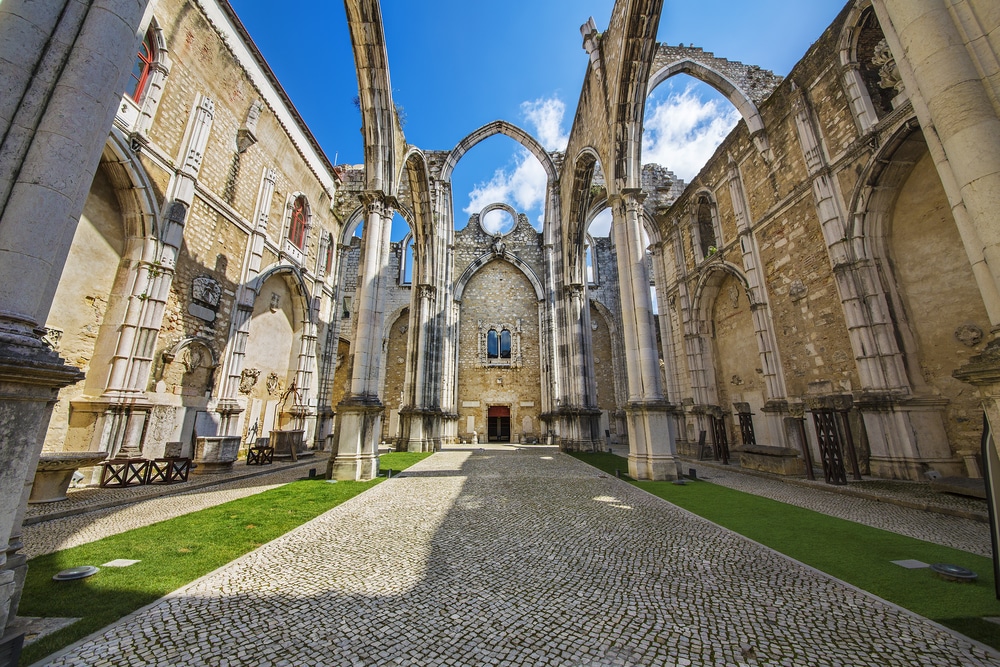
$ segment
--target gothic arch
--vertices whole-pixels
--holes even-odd
[[[843,305],[862,389],[869,395],[886,397],[876,410],[861,410],[871,446],[872,473],[890,477],[916,477],[924,468],[954,465],[959,451],[977,451],[979,440],[960,425],[972,422],[981,415],[981,402],[967,393],[967,386],[946,374],[926,374],[927,367],[960,367],[982,348],[982,332],[989,329],[989,317],[966,249],[982,245],[957,224],[938,171],[916,118],[902,119],[862,171],[851,200],[851,215],[847,229],[848,261],[837,273]]]
[[[620,194],[625,188],[641,188],[641,139],[646,97],[646,86],[656,47],[655,37],[662,8],[662,0],[635,0],[625,5],[625,16],[619,19],[614,11],[611,23],[621,19],[624,23],[625,29],[621,37],[620,70],[617,83],[619,88],[614,95],[617,102],[611,124],[613,160],[612,172],[604,172],[610,190]]]
[[[397,146],[406,146],[392,96],[387,53],[379,0],[346,0],[345,7],[355,61],[362,121],[362,131],[365,147],[365,166],[367,189],[390,194],[397,192],[396,174]]]
[[[917,356],[914,336],[894,287],[894,282],[884,271],[890,266],[888,241],[894,205],[902,187],[918,159],[928,150],[916,120],[912,118],[900,124],[888,140],[866,165],[852,196],[851,209],[853,213],[848,226],[849,252],[854,263],[858,282],[868,287],[862,314],[872,342],[869,354],[877,360],[876,372],[861,372],[861,380],[866,389],[894,389],[908,392],[923,384]],[[895,317],[888,321],[883,313],[894,312]]]
[[[296,297],[297,310],[301,313],[302,320],[301,324],[316,324],[316,313],[313,312],[311,294],[299,267],[283,264],[273,266],[263,271],[247,285],[254,292],[254,302],[259,297],[261,288],[271,276],[287,274],[286,279],[295,289],[294,293]]]
[[[414,269],[412,283],[417,284],[427,284],[433,275],[436,261],[435,245],[433,241],[436,237],[434,220],[426,158],[420,150],[412,147],[404,158],[404,167],[408,182],[411,207],[409,211],[402,207],[401,215],[409,221],[414,243]]]
[[[180,340],[169,349],[163,353],[164,359],[169,362],[175,357],[184,349],[190,347],[199,346],[205,349],[209,353],[211,361],[209,368],[217,368],[219,364],[218,356],[210,340],[199,336],[190,336]]]
[[[870,80],[873,75],[873,63],[862,61],[858,51],[862,41],[862,33],[876,27],[881,34],[881,28],[875,15],[871,0],[862,0],[853,6],[845,17],[838,43],[838,48],[845,88],[855,120],[861,133],[866,133],[878,123],[880,114],[872,97],[871,81],[866,81],[866,73]],[[878,106],[885,106],[880,99]],[[882,116],[887,112],[883,109]]]
[[[365,219],[366,211],[364,206],[360,206],[352,212],[343,226],[338,243],[338,247],[350,245],[350,241],[359,226],[365,223]],[[395,210],[406,220],[412,231],[415,229],[414,220],[414,214],[411,209],[397,202]]]
[[[529,265],[515,255],[507,253],[502,259],[491,253],[485,253],[470,264],[454,284],[454,301],[460,303],[465,289],[472,277],[487,264],[495,260],[508,262],[518,269],[529,281],[534,289],[537,300],[541,303],[545,298],[545,292],[541,282]]]
[[[697,48],[688,49],[660,45],[653,65],[658,68],[648,82],[647,95],[652,93],[656,87],[672,76],[683,73],[698,79],[719,91],[734,105],[747,125],[749,133],[760,153],[769,160],[769,144],[763,120],[758,109],[758,104],[770,94],[781,80],[770,72],[759,68],[718,58]],[[753,88],[747,89],[734,81],[736,77],[748,81]]]
[[[143,312],[161,303],[155,282],[173,273],[173,266],[155,264],[162,249],[160,215],[172,216],[176,205],[161,209],[152,182],[123,132],[115,126],[107,139],[74,235],[91,240],[73,243],[54,292],[52,306],[45,322],[50,340],[57,341],[64,355],[76,358],[87,374],[84,381],[61,391],[46,437],[52,447],[63,448],[65,441],[97,451],[116,451],[121,445],[120,431],[95,427],[111,408],[120,416],[133,397],[147,389],[153,355],[142,353],[155,347],[159,328]],[[86,311],[90,325],[96,316],[96,335],[84,330],[77,318]],[[69,422],[68,413],[72,406],[93,420]],[[141,352],[135,341],[142,340],[145,346]]]
[[[120,206],[125,225],[125,231],[128,237],[138,239],[156,238],[158,234],[158,222],[160,211],[152,183],[131,147],[128,139],[116,126],[112,131],[105,146],[99,167],[105,172],[115,187],[115,194]]]
[[[742,270],[735,265],[724,260],[713,264],[704,271],[699,278],[692,302],[692,313],[698,320],[700,333],[706,333],[704,324],[711,319],[710,309],[714,301],[718,288],[726,274],[734,276],[742,286],[751,306],[760,305],[753,300],[753,292]]]
[[[574,165],[572,188],[570,194],[569,224],[566,233],[567,242],[564,249],[565,254],[566,282],[573,284],[580,284],[586,281],[586,259],[584,250],[588,225],[596,211],[592,216],[595,192],[592,185],[595,168],[601,163],[597,153],[592,147],[585,147],[578,156]]]
[[[496,120],[475,130],[460,141],[449,153],[445,160],[438,180],[450,182],[454,168],[467,151],[485,139],[498,134],[502,134],[516,141],[529,151],[541,164],[545,170],[550,187],[558,177],[557,169],[551,157],[537,140],[531,134],[507,121]]]

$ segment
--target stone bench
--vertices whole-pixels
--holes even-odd
[[[738,455],[740,466],[746,469],[787,476],[805,475],[805,466],[799,451],[791,448],[785,448],[757,445],[750,445],[731,449],[731,453]]]

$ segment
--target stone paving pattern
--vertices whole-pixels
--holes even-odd
[[[944,629],[788,559],[553,450],[442,452],[107,629],[103,634],[55,656],[51,665],[726,665],[817,665],[821,666],[1000,665],[1000,656]]]
[[[978,521],[905,507],[871,498],[861,498],[822,489],[823,483],[807,486],[789,483],[775,478],[747,474],[714,466],[691,464],[697,471],[698,479],[816,511],[821,513],[942,545],[959,549],[989,558],[993,555],[989,525]],[[925,494],[935,494],[924,485],[915,484],[911,486],[885,485],[877,488],[891,498],[910,500],[921,498],[956,506],[985,508],[985,501],[963,498],[951,498],[943,494],[939,500]]]
[[[118,489],[83,489],[71,494],[68,501],[29,506],[36,509],[36,516],[43,516],[38,509],[46,509],[50,512],[63,511],[69,507],[56,507],[72,503],[71,508],[81,512],[70,516],[27,525],[23,529],[24,554],[29,558],[95,541],[116,534],[269,490],[303,477],[310,466],[325,470],[325,457],[293,465],[282,465],[253,476],[245,476],[246,471],[238,471],[226,481],[219,479],[191,478],[195,483],[212,482],[212,486],[185,490],[185,484],[130,487]],[[86,511],[87,506],[102,505],[112,500],[128,504]]]

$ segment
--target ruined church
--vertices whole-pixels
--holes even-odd
[[[983,428],[1000,428],[1000,83],[1000,15],[993,0],[851,0],[789,73],[782,77],[727,55],[655,41],[663,0],[618,0],[606,25],[581,25],[586,73],[565,152],[548,152],[532,134],[505,119],[472,128],[456,146],[409,145],[393,100],[378,0],[345,0],[358,82],[365,163],[335,165],[323,151],[226,0],[3,1],[0,17],[0,532],[9,545],[0,560],[0,626],[14,617],[25,565],[20,549],[21,522],[40,459],[185,458],[232,461],[263,439],[297,454],[329,450],[329,477],[366,480],[377,474],[379,450],[433,451],[453,444],[489,441],[554,444],[563,449],[625,453],[636,479],[675,479],[685,458],[716,457],[735,465],[786,475],[820,474],[836,484],[853,475],[922,481],[929,474],[981,478]],[[646,96],[678,73],[701,79],[730,100],[742,118],[691,183],[681,182],[666,165],[644,164],[641,143]],[[451,174],[468,150],[496,134],[514,139],[546,172],[544,218],[537,229],[509,201],[494,201],[470,217],[455,209]],[[611,211],[610,235],[592,235],[591,223]],[[403,241],[389,239],[395,215],[409,226]],[[82,469],[95,484],[98,467]]]

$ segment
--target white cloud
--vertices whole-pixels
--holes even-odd
[[[462,210],[469,215],[480,212],[485,206],[494,203],[508,203],[518,211],[531,212],[543,206],[547,182],[545,170],[539,162],[524,148],[515,153],[512,169],[501,168],[496,170],[489,181],[478,184],[469,195],[470,203]]]
[[[612,212],[610,208],[605,208],[592,219],[587,232],[594,237],[608,237],[610,233],[612,222]]]
[[[725,137],[740,120],[739,111],[725,103],[715,99],[703,100],[697,95],[694,86],[687,86],[682,93],[671,92],[666,99],[658,103],[651,101],[653,108],[647,108],[642,147],[642,163],[656,163],[668,168],[685,181],[690,181],[705,164]]]
[[[551,98],[539,98],[533,101],[526,101],[521,103],[521,111],[523,116],[534,128],[536,137],[546,150],[565,150],[568,142],[568,135],[562,131],[562,124],[565,113],[565,105],[559,98],[553,97]]]
[[[478,183],[469,194],[470,203],[462,210],[469,215],[475,214],[491,203],[507,203],[519,211],[527,213],[537,228],[541,224],[547,183],[546,173],[540,162],[524,147],[514,150],[509,167],[496,169],[489,181]],[[546,150],[564,150],[568,141],[568,135],[562,131],[562,124],[565,113],[565,104],[555,97],[523,102],[521,106],[522,116],[534,131],[534,135]],[[483,222],[485,227],[495,223],[491,218]]]

